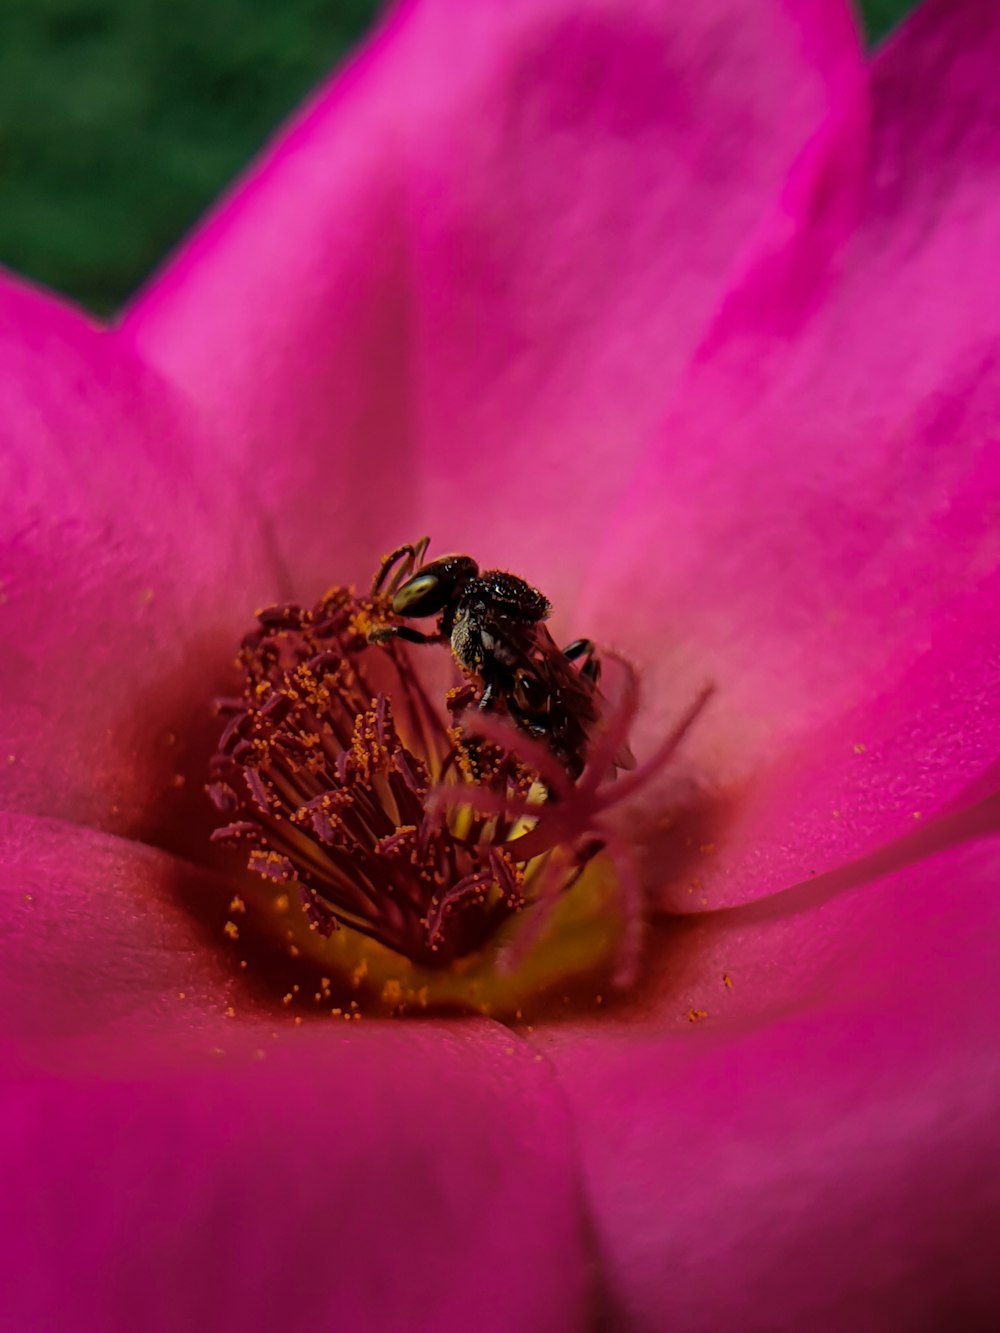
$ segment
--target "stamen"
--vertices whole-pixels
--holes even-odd
[[[239,711],[226,700],[224,725],[208,791],[216,807],[233,819],[213,836],[222,841],[252,843],[247,866],[265,879],[295,885],[314,928],[326,935],[345,924],[426,968],[442,968],[484,946],[505,918],[523,908],[523,872],[494,846],[510,832],[504,817],[450,817],[428,811],[425,800],[435,782],[467,785],[471,774],[507,801],[527,794],[534,779],[516,755],[494,753],[489,746],[472,746],[434,711],[399,648],[373,649],[357,627],[377,618],[378,608],[335,588],[312,610],[290,605],[261,610],[258,629],[244,640],[239,659],[245,683]]]

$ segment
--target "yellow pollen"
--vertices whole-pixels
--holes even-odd
[[[363,958],[359,964],[352,970],[351,977],[352,984],[356,987],[360,987],[362,982],[368,974],[368,962],[367,958]]]

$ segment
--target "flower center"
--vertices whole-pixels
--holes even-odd
[[[630,880],[603,814],[648,775],[644,770],[612,782],[638,700],[634,672],[626,669],[622,701],[600,721],[582,774],[571,776],[544,743],[515,726],[510,716],[474,707],[483,697],[475,681],[445,689],[437,706],[410,657],[427,651],[384,640],[393,609],[387,596],[360,598],[345,588],[333,588],[311,609],[290,605],[264,609],[240,648],[241,694],[218,703],[225,724],[213,762],[208,794],[228,821],[212,839],[246,848],[248,868],[280,917],[286,941],[395,1009],[440,1002],[513,1010],[524,990],[598,965],[617,953],[621,980],[634,967],[639,903],[616,901]],[[703,704],[702,698],[654,762],[660,766]]]

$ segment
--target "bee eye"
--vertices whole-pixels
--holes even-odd
[[[430,573],[418,573],[403,583],[393,597],[392,608],[395,613],[418,618],[434,614],[442,610],[447,600],[447,590],[443,587],[440,579]]]

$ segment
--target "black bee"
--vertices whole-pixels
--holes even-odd
[[[458,668],[480,689],[478,708],[505,712],[525,734],[545,744],[573,780],[583,772],[591,733],[599,718],[603,701],[599,691],[600,663],[592,641],[580,638],[560,651],[544,623],[552,609],[546,596],[517,576],[501,570],[480,571],[477,561],[466,555],[447,555],[423,564],[429,538],[423,538],[417,544],[402,546],[385,558],[373,582],[372,597],[389,599],[393,614],[413,620],[438,616],[436,632],[427,634],[405,625],[381,625],[369,634],[371,642],[384,642],[395,637],[414,644],[449,643]],[[616,763],[622,768],[634,763],[626,750]]]

